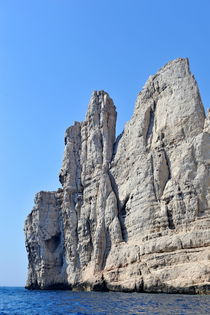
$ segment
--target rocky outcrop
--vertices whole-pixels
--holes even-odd
[[[170,62],[155,75],[151,76],[138,96],[133,117],[126,125],[122,134],[115,140],[116,111],[113,102],[105,91],[93,92],[85,122],[76,123],[66,131],[64,159],[59,178],[63,188],[55,192],[41,192],[36,195],[34,207],[25,224],[26,244],[29,262],[27,288],[35,289],[59,288],[63,289],[106,290],[191,293],[210,292],[210,117],[206,117],[196,82],[190,71],[187,59],[178,59]]]

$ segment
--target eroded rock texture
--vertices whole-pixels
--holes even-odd
[[[60,174],[61,189],[56,192],[41,192],[36,195],[34,208],[26,220],[25,229],[29,263],[27,288],[57,288],[161,292],[178,292],[195,293],[210,292],[210,116],[206,117],[196,82],[190,71],[187,59],[178,59],[168,63],[155,75],[150,77],[137,98],[134,114],[119,137],[115,140],[116,111],[112,100],[105,91],[94,92],[90,102],[85,122],[75,124],[66,131],[64,160]]]

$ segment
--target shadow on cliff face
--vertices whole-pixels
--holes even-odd
[[[57,233],[57,234],[53,236],[49,239],[45,241],[45,244],[47,248],[51,253],[55,252],[55,251],[58,247],[60,243],[61,239],[61,233]]]
[[[113,191],[114,191],[117,200],[118,210],[118,216],[121,228],[123,242],[127,242],[128,238],[128,234],[125,222],[125,220],[127,213],[126,205],[129,199],[129,196],[126,197],[122,204],[119,199],[119,194],[118,187],[115,181],[115,179],[111,172],[109,170],[109,175]],[[111,161],[112,163],[114,159],[120,142],[120,141],[124,134],[124,129],[117,137],[115,142],[113,146],[113,153]]]
[[[129,199],[129,196],[127,196],[122,204],[119,199],[119,194],[118,187],[116,183],[115,179],[110,170],[108,170],[108,174],[110,179],[110,184],[111,182],[112,189],[116,197],[117,203],[118,214],[118,218],[120,223],[122,236],[122,240],[125,242],[127,242],[128,236],[127,229],[125,224],[126,212],[126,205]],[[111,247],[110,248],[106,256],[107,257]],[[121,137],[123,133],[119,136],[120,137]]]
[[[119,214],[119,218],[121,226],[122,236],[123,241],[126,242],[128,241],[128,234],[125,222],[126,217],[127,213],[127,209],[126,206],[129,199],[129,196],[127,196],[124,201],[123,204],[120,209]]]
[[[124,134],[124,129],[117,137],[114,143],[113,148],[113,152],[112,156],[111,161],[113,161],[114,157],[116,154],[118,147],[120,141]]]

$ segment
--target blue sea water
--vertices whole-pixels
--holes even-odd
[[[210,314],[210,296],[161,294],[126,293],[110,292],[82,292],[60,291],[29,291],[20,287],[0,287],[0,315],[55,315],[76,314],[78,315],[93,314],[103,315],[108,314],[112,315],[116,314],[120,315],[129,314],[154,314],[158,315],[167,314],[177,314],[181,315],[190,314],[197,315]]]

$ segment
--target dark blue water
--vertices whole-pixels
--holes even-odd
[[[75,314],[79,315],[90,314],[109,314],[111,315],[116,314],[120,315],[127,314],[161,314],[180,314],[178,315],[190,314],[197,315],[210,314],[210,296],[175,295],[157,294],[126,293],[102,292],[82,292],[60,291],[28,291],[23,288],[5,287],[0,287],[0,315],[12,314],[21,315],[56,315]]]

